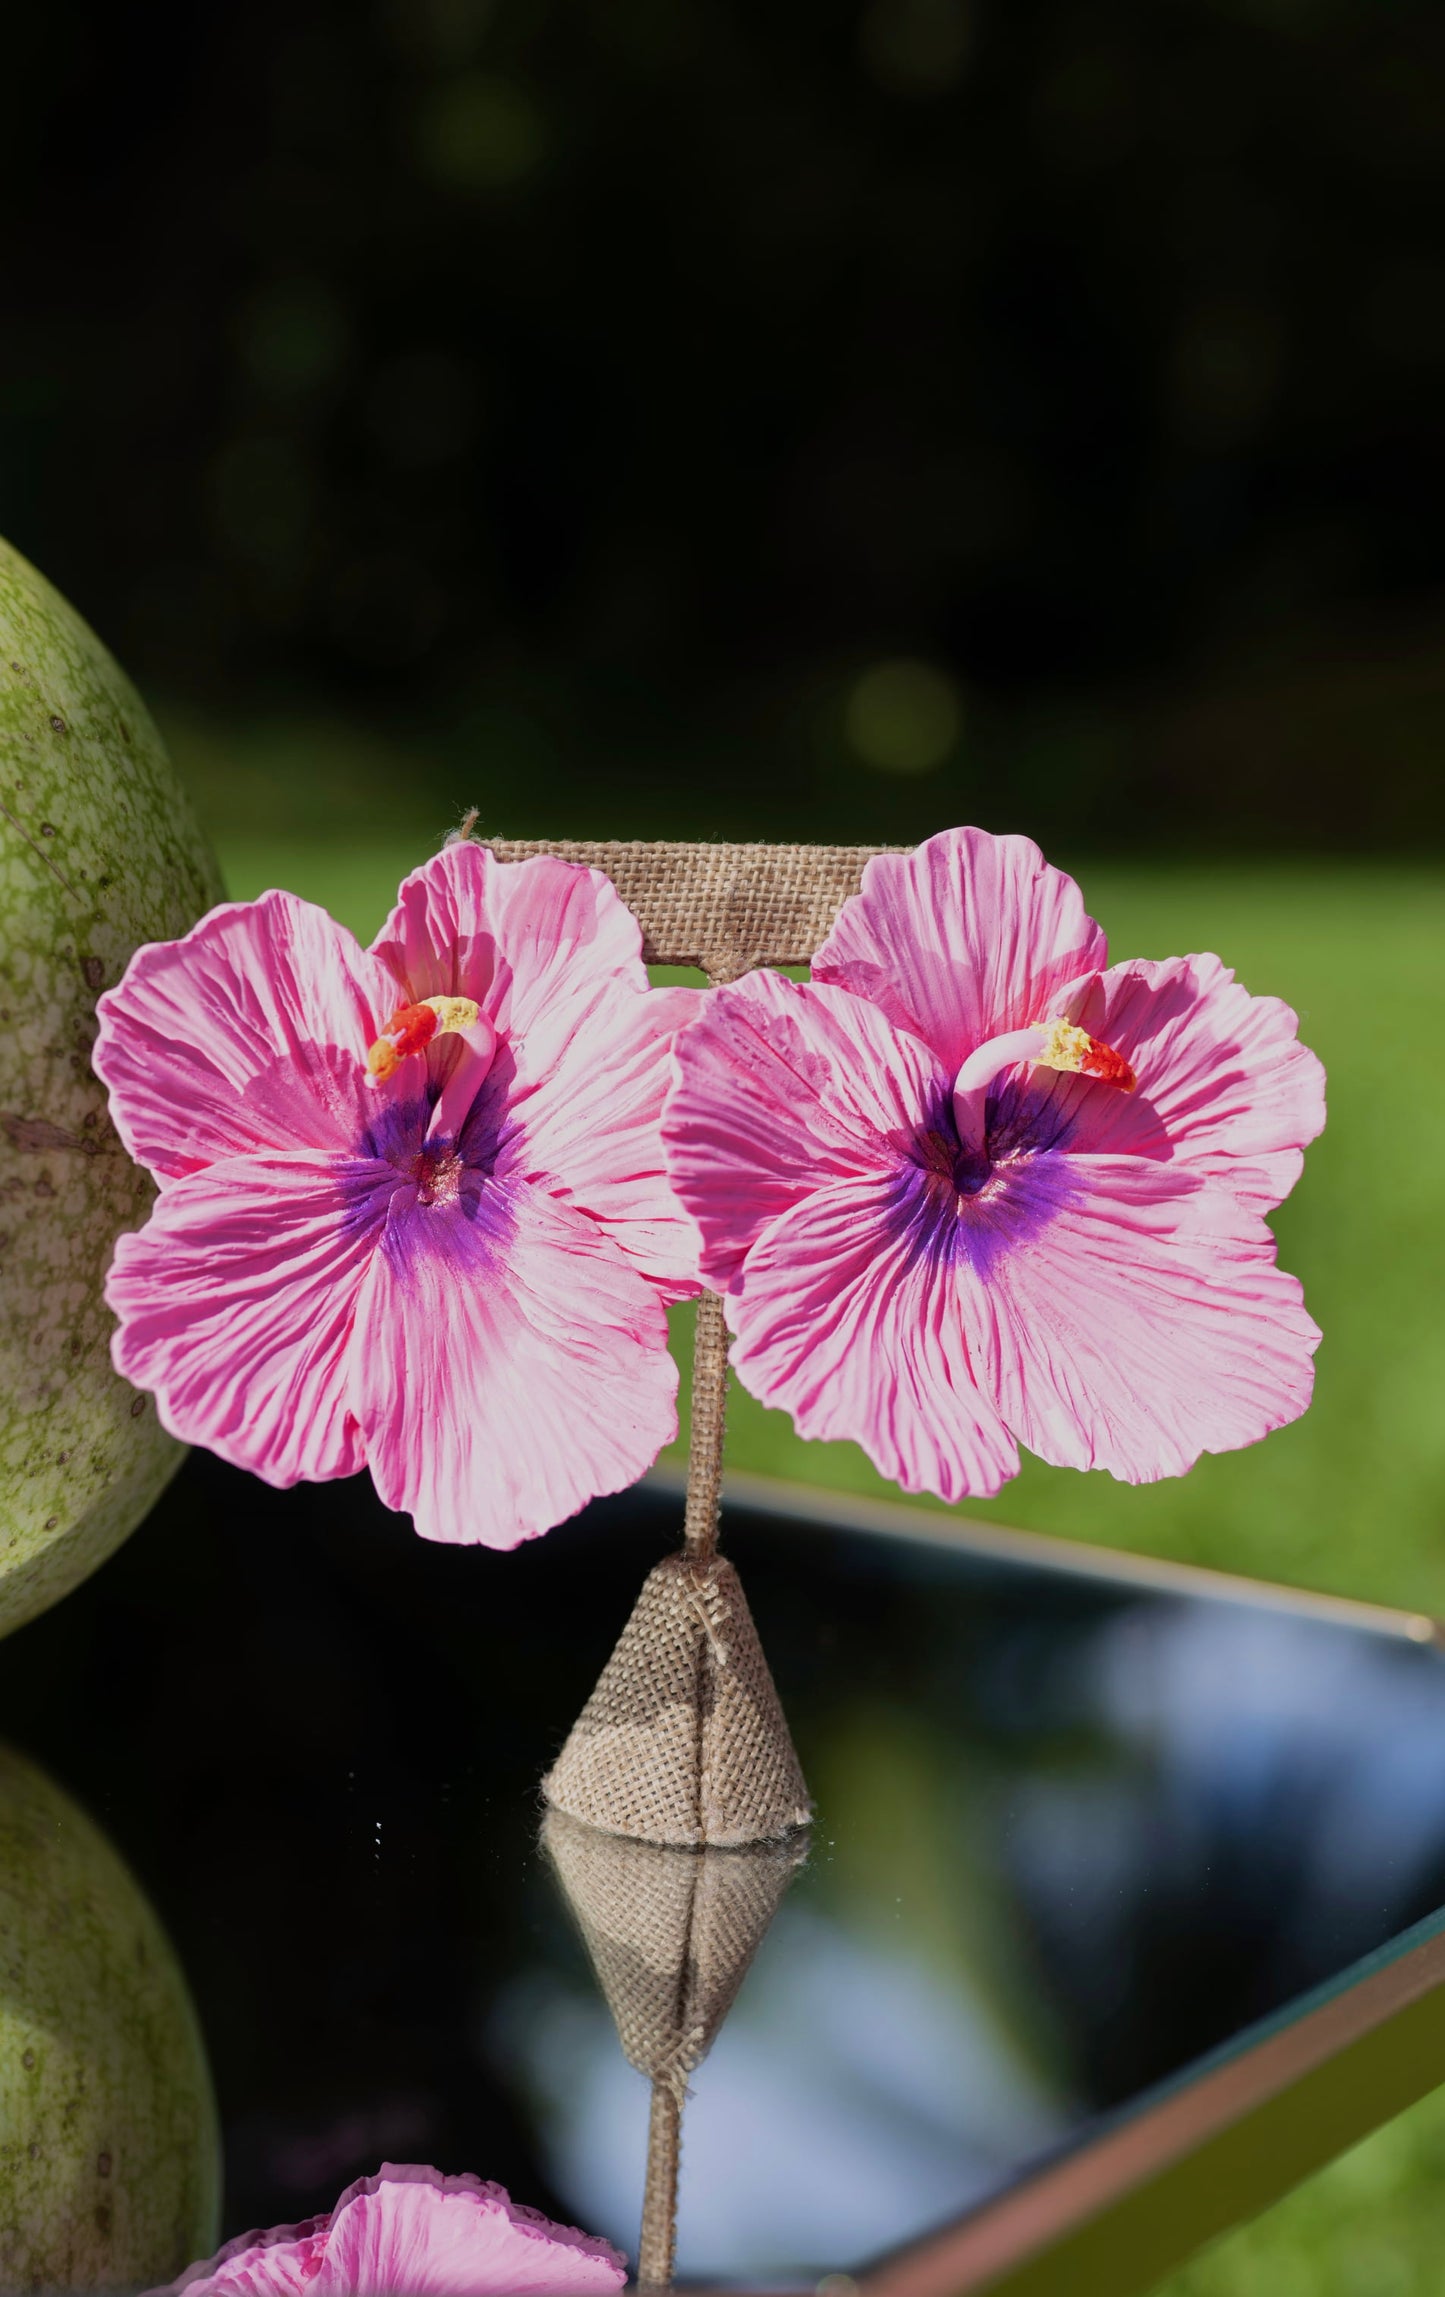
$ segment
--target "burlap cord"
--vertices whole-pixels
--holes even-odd
[[[811,1810],[791,1739],[736,1575],[715,1557],[721,1491],[728,1340],[721,1300],[705,1292],[697,1310],[683,1553],[651,1573],[627,1628],[543,1789],[552,1805],[611,1832],[672,1845],[736,1844],[774,1837],[806,1822]],[[505,863],[547,854],[606,872],[641,925],[648,962],[699,967],[713,984],[733,980],[759,964],[807,964],[831,929],[842,901],[858,890],[867,860],[881,848],[490,839],[491,850]]]
[[[721,1297],[705,1291],[698,1300],[695,1320],[689,1432],[689,1468],[684,1521],[684,1551],[702,1564],[714,1553],[717,1539],[724,1449],[729,1340]]]
[[[638,2277],[643,2288],[666,2288],[672,2278],[682,2111],[689,2078],[709,2050],[805,1851],[803,1839],[730,1851],[686,1852],[606,1835],[553,1809],[544,1820],[542,1837],[604,1993],[626,2057],[653,2085]]]

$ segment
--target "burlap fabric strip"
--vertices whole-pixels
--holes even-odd
[[[499,859],[511,862],[546,853],[606,872],[642,927],[645,959],[650,963],[698,967],[713,982],[729,981],[760,965],[807,965],[831,928],[843,900],[858,890],[864,865],[875,853],[899,848],[605,841],[487,840]]]
[[[655,1567],[604,1673],[543,1785],[549,1804],[611,1833],[674,1846],[737,1846],[784,1836],[811,1816],[806,1786],[738,1576],[716,1553],[724,1435],[728,1337],[720,1298],[705,1292],[698,1304],[693,1372],[688,1480],[682,1551]],[[502,862],[548,854],[606,872],[641,925],[644,957],[651,963],[696,967],[715,985],[761,966],[809,963],[877,847],[487,840]]]

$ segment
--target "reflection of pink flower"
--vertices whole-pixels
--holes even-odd
[[[353,2182],[328,2214],[296,2225],[242,2235],[155,2297],[334,2297],[554,2297],[618,2289],[626,2278],[626,2260],[604,2240],[560,2225],[510,2201],[503,2188],[468,2175],[446,2177],[432,2168],[384,2164],[376,2176]]]
[[[665,1301],[692,1289],[696,1241],[661,1172],[658,1120],[670,1041],[695,993],[648,990],[637,924],[603,875],[544,857],[503,866],[481,847],[459,843],[410,876],[382,936],[367,952],[321,911],[282,892],[214,910],[182,941],[143,947],[101,1007],[96,1061],[123,1141],[161,1184],[148,1226],[118,1243],[106,1294],[121,1323],[113,1347],[118,1370],[156,1396],[167,1427],[282,1486],[370,1468],[382,1497],[432,1538],[510,1546],[635,1480],[675,1431],[675,1371],[666,1349]]]
[[[1127,1482],[1187,1471],[1201,1452],[1248,1444],[1306,1409],[1317,1334],[1262,1216],[1289,1191],[1323,1119],[1322,1072],[1282,1003],[1249,996],[1213,956],[1106,966],[1106,944],[1074,885],[1023,839],[964,830],[937,835],[911,856],[874,858],[802,986],[763,972],[716,991],[681,1037],[663,1124],[670,1172],[703,1235],[702,1275],[726,1295],[739,1378],[763,1402],[788,1409],[804,1437],[855,1439],[891,1479],[949,1500],[996,1491],[1018,1466],[1015,1438],[1054,1464],[1105,1468]]]

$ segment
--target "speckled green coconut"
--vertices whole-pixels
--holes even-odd
[[[98,1565],[140,1521],[183,1455],[158,1426],[153,1406],[112,1371],[102,1283],[115,1234],[144,1220],[151,1187],[119,1145],[89,1063],[97,992],[115,983],[138,943],[182,934],[220,895],[219,878],[149,716],[123,674],[84,623],[20,556],[0,540],[0,1636],[49,1606]]]
[[[8,1749],[0,1748],[0,2290],[105,2291],[156,2286],[216,2249],[220,2161],[215,2110],[199,2031],[175,1954],[131,1875],[99,1830],[43,1773]]]

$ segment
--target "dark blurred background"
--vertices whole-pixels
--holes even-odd
[[[154,700],[216,811],[274,807],[279,827],[354,802],[380,821],[476,796],[500,827],[905,837],[966,816],[1084,849],[1413,852],[1445,832],[1441,392],[1445,359],[1445,10],[1404,0],[608,0],[157,0],[141,9],[55,0],[7,18],[0,112],[5,249],[0,361],[0,525],[91,617]],[[277,770],[282,726],[305,727],[305,771]]]

